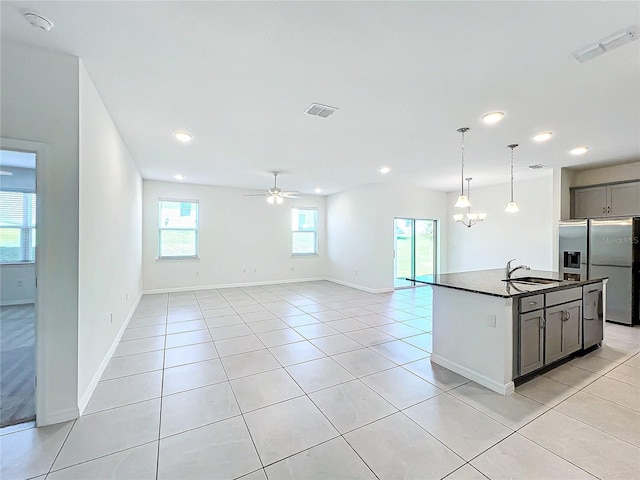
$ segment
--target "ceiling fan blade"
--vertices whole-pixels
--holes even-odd
[[[280,194],[283,195],[298,195],[301,193],[298,191],[281,191]]]
[[[299,195],[296,195],[287,193],[282,193],[279,195],[283,198],[303,198]]]
[[[255,196],[269,196],[272,194],[268,193],[262,193],[258,194],[245,194],[244,196],[250,197]]]

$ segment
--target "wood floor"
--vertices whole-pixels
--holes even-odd
[[[35,304],[7,306],[0,306],[0,426],[7,426],[33,420],[35,416]]]

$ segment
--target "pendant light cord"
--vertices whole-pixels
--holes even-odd
[[[513,190],[514,182],[514,149],[519,145],[517,144],[511,144],[507,147],[511,149],[511,170],[510,168],[511,178],[510,184],[511,196],[510,201],[513,202],[514,200]]]
[[[464,146],[465,148],[464,139],[464,134],[470,129],[467,127],[463,127],[456,130],[461,133],[461,195],[464,196],[464,179],[465,181],[464,172]]]

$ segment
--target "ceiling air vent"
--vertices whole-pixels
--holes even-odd
[[[304,112],[313,116],[317,116],[321,117],[326,118],[333,114],[338,108],[320,104],[316,103],[312,103]]]
[[[533,165],[529,165],[528,168],[536,170],[537,169],[541,169],[546,168],[546,166],[542,164],[535,164]]]
[[[588,61],[596,57],[635,40],[638,38],[638,28],[634,25],[630,25],[630,26],[609,35],[601,39],[594,43],[579,49],[575,51],[571,54],[578,62],[583,63]]]

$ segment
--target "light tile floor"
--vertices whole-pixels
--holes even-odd
[[[304,283],[175,293],[144,296],[81,419],[49,427],[4,430],[0,437],[1,479],[234,479],[432,479],[520,478],[539,479],[596,478],[639,479],[640,471],[640,329],[607,324],[604,347],[518,387],[513,395],[503,397],[431,363],[431,290],[427,287],[374,295],[327,282]]]

